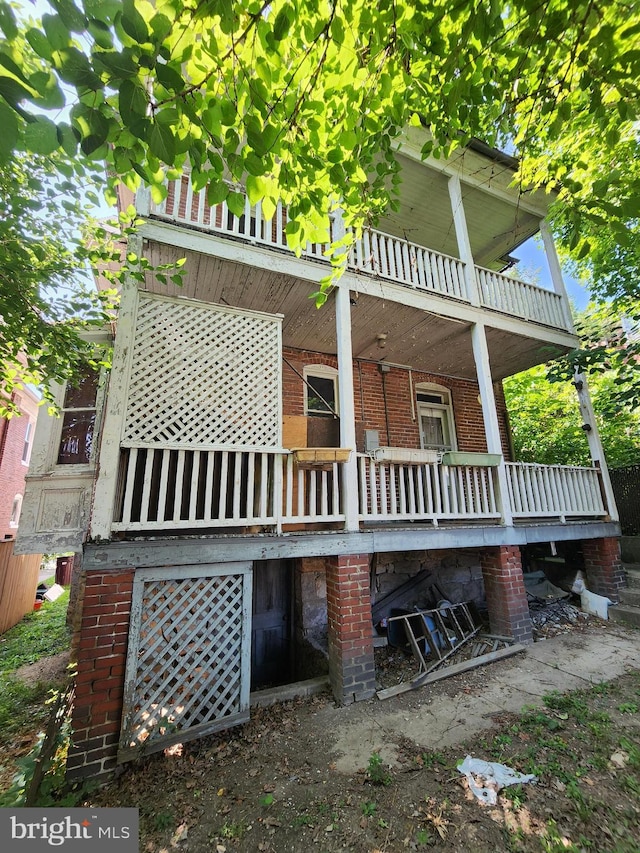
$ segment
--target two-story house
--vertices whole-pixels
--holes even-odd
[[[123,288],[109,384],[87,375],[77,388],[60,389],[61,417],[39,431],[23,518],[22,550],[81,550],[84,579],[70,776],[100,775],[133,755],[247,720],[250,688],[294,681],[327,667],[335,699],[342,704],[372,696],[375,686],[372,607],[420,572],[428,570],[448,598],[486,603],[492,632],[528,642],[532,635],[522,566],[529,547],[543,543],[580,542],[591,589],[614,597],[621,581],[615,508],[584,376],[575,379],[593,464],[587,468],[513,462],[501,379],[574,349],[576,338],[546,216],[551,197],[542,192],[521,192],[511,185],[516,164],[510,157],[476,142],[445,161],[422,161],[420,131],[413,129],[398,154],[403,176],[399,209],[357,239],[345,273],[319,311],[309,297],[329,269],[322,245],[310,245],[299,258],[285,245],[286,210],[280,207],[269,221],[248,200],[242,217],[192,191],[187,175],[170,183],[165,202],[153,205],[143,190],[135,201],[144,222],[138,240],[155,266],[187,256],[183,286],[161,284],[152,274]],[[539,231],[546,247],[554,290],[533,286],[503,273],[516,246]],[[342,227],[338,216],[332,222],[334,240]]]

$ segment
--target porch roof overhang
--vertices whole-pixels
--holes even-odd
[[[348,272],[342,277],[352,294],[352,348],[355,357],[405,366],[418,370],[469,379],[477,378],[470,333],[471,325],[480,322],[486,325],[493,380],[498,380],[557,357],[575,347],[576,339],[572,334],[426,292],[418,291],[397,284]],[[191,232],[165,224],[147,223],[141,232],[152,239],[146,250],[152,264],[162,264],[187,255],[183,287],[159,284],[148,275],[146,289],[159,294],[181,296],[252,310],[283,315],[283,344],[288,347],[330,354],[337,352],[335,312],[331,297],[321,309],[316,309],[312,296],[319,281],[328,272],[325,264],[301,261],[290,255]],[[384,348],[378,345],[378,334],[386,335]]]

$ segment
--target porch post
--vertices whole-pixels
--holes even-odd
[[[454,175],[449,178],[448,185],[459,255],[464,264],[464,273],[467,295],[472,305],[480,305],[480,296],[477,285],[474,260],[472,254],[463,204],[460,180],[458,175]]]
[[[339,415],[340,431],[340,446],[352,450],[349,459],[342,467],[342,489],[345,517],[345,530],[356,532],[359,528],[358,477],[356,451],[354,392],[349,289],[344,283],[339,283],[336,288],[335,302],[337,346]]]
[[[618,521],[619,517],[612,486],[594,411],[588,387],[586,375],[576,372],[573,383],[576,388],[580,410],[592,460],[595,467],[599,469],[600,480],[603,488],[607,511],[612,521]]]
[[[501,455],[501,461],[497,470],[498,482],[498,491],[502,515],[503,523],[508,526],[512,525],[513,519],[508,490],[506,469],[504,460],[495,399],[493,388],[485,326],[481,323],[476,323],[471,327],[472,345],[478,382],[480,391],[482,409],[488,452]]]
[[[554,241],[550,229],[545,219],[540,222],[540,234],[542,238],[546,257],[549,267],[551,277],[555,292],[562,297],[562,308],[567,330],[571,332],[575,331],[568,298]]]
[[[125,413],[138,293],[136,282],[128,277],[123,286],[118,316],[118,326],[114,346],[111,374],[107,393],[98,459],[98,469],[89,534],[91,539],[110,539],[114,508],[119,465],[120,443]],[[139,255],[141,251],[141,244],[132,246],[132,251]]]

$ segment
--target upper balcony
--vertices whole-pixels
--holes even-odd
[[[382,280],[418,291],[426,292],[467,305],[475,305],[511,317],[515,317],[555,330],[572,332],[572,325],[565,298],[559,293],[524,282],[513,276],[474,264],[471,269],[463,260],[380,230],[366,228],[351,250],[348,260],[348,270],[359,275]],[[155,219],[252,245],[292,254],[286,239],[287,210],[280,202],[272,219],[265,219],[260,202],[252,206],[246,198],[244,212],[240,217],[231,212],[225,201],[211,208],[207,203],[205,190],[194,192],[186,173],[181,179],[169,182],[167,198],[160,204],[149,204],[148,214]],[[328,265],[327,253],[330,241],[338,235],[332,232],[327,243],[309,243],[302,255],[306,261]],[[332,231],[337,232],[342,223],[334,219]]]

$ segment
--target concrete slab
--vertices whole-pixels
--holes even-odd
[[[609,680],[632,670],[640,670],[640,633],[617,624],[603,623],[602,628],[585,632],[574,632],[545,640],[528,647],[523,655],[482,668],[483,680],[480,687],[460,689],[454,696],[443,691],[446,681],[383,701],[375,699],[345,708],[327,708],[319,713],[319,723],[333,733],[335,766],[338,771],[349,774],[366,767],[372,752],[379,752],[384,762],[392,766],[397,762],[399,745],[406,737],[425,749],[434,750],[464,742],[488,733],[495,724],[493,717],[508,713],[519,713],[524,706],[542,706],[542,696],[554,690],[565,692]]]

